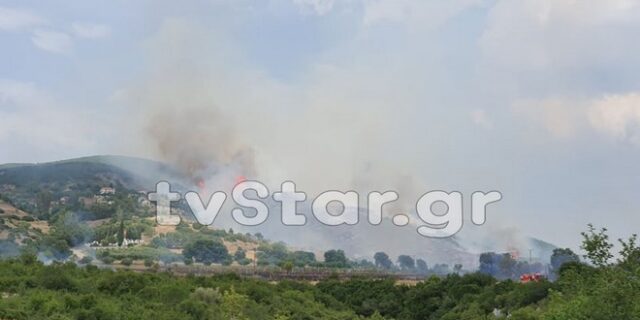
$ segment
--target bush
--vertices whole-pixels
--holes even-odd
[[[39,283],[44,287],[51,290],[58,290],[71,291],[76,289],[76,281],[64,270],[60,267],[56,267],[49,270],[42,270],[39,279]]]
[[[121,260],[121,264],[127,266],[128,266],[132,265],[133,261],[131,258],[125,258]]]
[[[111,264],[116,260],[113,257],[109,256],[103,256],[105,257],[101,257],[100,259],[103,263],[107,264]]]
[[[118,260],[129,258],[133,260],[144,260],[148,259],[153,260],[161,260],[164,262],[168,262],[181,261],[181,256],[163,248],[156,248],[141,246],[136,246],[134,247],[111,249],[99,249],[97,253],[98,256],[104,255],[108,255]]]
[[[244,250],[241,248],[238,248],[234,254],[234,258],[237,262],[238,261],[242,260],[246,258],[246,254]]]
[[[93,258],[89,256],[86,256],[79,260],[80,265],[81,264],[90,264],[93,260]]]

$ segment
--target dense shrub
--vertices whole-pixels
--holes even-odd
[[[203,263],[208,265],[214,263],[230,263],[231,259],[226,247],[222,242],[211,240],[198,240],[185,246],[183,252],[183,256],[188,260],[194,259],[194,261]]]
[[[640,248],[636,247],[635,236],[621,243],[623,249],[613,258],[605,232],[591,228],[584,236],[583,246],[592,265],[575,260],[565,261],[556,268],[558,279],[554,283],[544,280],[521,283],[508,279],[498,280],[486,273],[452,274],[440,277],[434,276],[410,285],[398,284],[392,279],[353,278],[349,280],[332,277],[313,285],[302,282],[282,281],[276,283],[242,278],[234,273],[210,277],[176,276],[169,273],[120,271],[116,272],[91,266],[81,268],[72,263],[44,265],[34,255],[24,254],[0,262],[0,319],[337,319],[394,319],[399,320],[428,319],[485,319],[506,318],[515,320],[614,319],[640,319]],[[189,261],[229,263],[231,259],[219,241],[196,242],[190,245]],[[163,249],[137,247],[125,250],[119,249],[98,251],[98,258],[110,264],[116,258],[126,264],[134,260],[132,255],[125,255],[125,251],[139,249],[138,253]],[[498,255],[483,256],[487,271]],[[263,252],[280,253],[280,248],[263,244]],[[282,260],[280,265],[290,272],[294,265],[291,260]],[[342,254],[337,249],[332,254],[333,262],[342,263]],[[350,271],[335,270],[346,274]],[[145,260],[147,266],[153,260]]]

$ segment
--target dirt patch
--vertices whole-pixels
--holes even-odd
[[[79,247],[71,248],[72,253],[80,259],[84,258],[86,256],[92,256],[92,258],[94,254],[93,253],[89,254],[89,250],[91,250],[86,246],[81,246],[83,247]]]
[[[223,241],[224,244],[231,255],[235,254],[236,251],[241,248],[245,251],[246,258],[253,261],[257,258],[256,257],[255,250],[257,249],[258,245],[257,243],[250,243],[246,242],[238,241],[233,242]]]
[[[95,228],[101,225],[110,221],[112,219],[110,218],[106,218],[104,219],[100,219],[96,220],[86,221],[86,223],[89,227],[94,228]]]
[[[5,213],[1,213],[0,216],[4,216],[15,215],[19,217],[23,217],[29,215],[29,214],[23,211],[16,208],[10,204],[0,200],[0,209]]]
[[[148,234],[143,234],[141,239],[143,244],[144,243],[150,243],[153,237],[155,237],[161,234],[165,234],[173,232],[175,232],[176,228],[175,226],[158,225],[157,226],[155,217],[150,217],[152,218],[146,218],[147,220],[152,221],[154,225],[152,235],[149,236]]]
[[[32,229],[38,229],[44,234],[48,234],[50,230],[50,227],[47,221],[34,221],[29,223]]]
[[[400,280],[396,280],[395,284],[397,285],[401,285],[414,286],[418,284],[419,283],[425,281],[422,279],[417,280],[411,279],[398,279]]]
[[[156,225],[154,228],[154,232],[156,235],[161,234],[165,234],[173,232],[175,232],[176,228],[175,226],[160,225]]]

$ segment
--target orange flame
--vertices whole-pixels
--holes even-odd
[[[245,176],[241,175],[239,176],[237,176],[235,180],[235,185],[237,185],[247,180],[247,178]]]

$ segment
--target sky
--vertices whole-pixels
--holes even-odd
[[[291,179],[314,191],[345,188],[391,188],[410,193],[433,190],[461,190],[468,200],[472,191],[500,190],[504,199],[489,210],[486,227],[507,229],[576,248],[587,223],[609,227],[614,238],[633,234],[640,223],[640,67],[640,3],[632,0],[586,1],[552,0],[470,0],[450,1],[406,0],[308,0],[94,1],[72,0],[51,2],[1,0],[0,13],[0,162],[42,162],[96,154],[117,154],[146,157],[183,164],[194,159],[231,164],[250,158],[251,176],[273,182]]]

